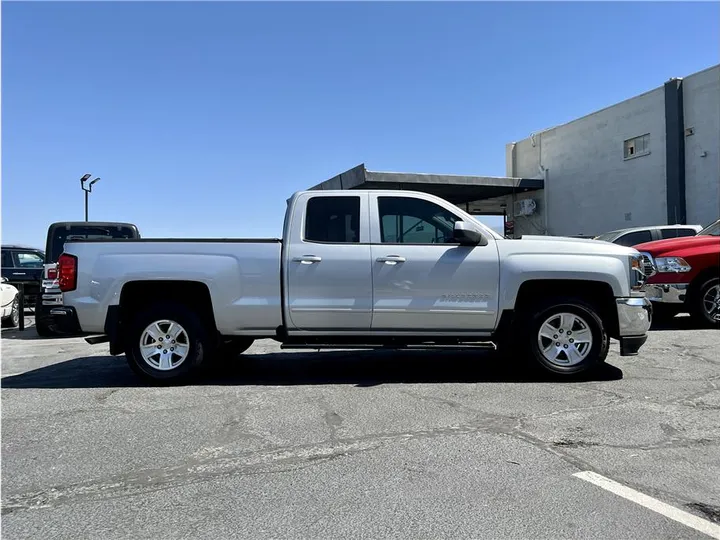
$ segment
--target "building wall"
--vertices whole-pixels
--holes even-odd
[[[536,134],[516,143],[513,176],[536,177],[546,173],[547,206],[543,208],[544,193],[539,192],[533,196],[538,198],[538,206],[548,213],[548,233],[556,235],[593,235],[619,228],[666,223],[664,89],[660,87],[654,90],[560,126]],[[650,134],[649,153],[628,159],[624,158],[624,140],[645,134]],[[516,222],[516,230],[520,222],[528,218],[519,218]]]
[[[692,128],[694,134],[685,136],[686,206],[688,223],[707,225],[720,217],[720,66],[716,66],[684,78],[683,83],[684,118],[685,128]]]

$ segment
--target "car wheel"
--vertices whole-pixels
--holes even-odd
[[[566,299],[568,300],[546,302],[525,319],[524,330],[522,340],[530,357],[546,370],[561,375],[574,375],[591,370],[604,362],[609,350],[609,337],[595,307],[579,299]]]
[[[126,341],[126,356],[131,368],[144,379],[153,382],[180,382],[188,379],[190,375],[199,371],[207,362],[211,346],[211,341],[200,317],[183,304],[160,302],[140,312],[132,319]]]
[[[696,321],[700,324],[706,327],[720,327],[720,278],[711,278],[701,285],[697,292],[691,300],[691,312]]]
[[[19,300],[17,296],[16,296],[13,301],[11,308],[11,312],[9,316],[3,321],[7,327],[15,327],[19,326],[20,319],[19,304]]]

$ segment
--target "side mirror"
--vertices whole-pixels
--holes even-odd
[[[1,277],[0,279],[0,283],[7,283],[9,280],[5,277]]]
[[[463,221],[458,221],[454,223],[454,229],[453,233],[454,239],[462,245],[484,245],[487,243],[480,232],[476,230]]]

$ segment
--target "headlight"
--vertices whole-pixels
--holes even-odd
[[[669,273],[682,273],[691,271],[691,267],[683,258],[677,257],[661,257],[655,259],[655,264],[657,268],[658,272]]]
[[[646,282],[646,276],[644,266],[644,260],[643,256],[638,254],[630,257],[630,286],[632,290],[640,290]]]

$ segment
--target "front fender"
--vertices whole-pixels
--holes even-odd
[[[620,259],[610,256],[564,254],[560,256],[550,256],[546,254],[516,254],[508,256],[504,261],[500,279],[500,310],[514,310],[519,289],[524,282],[535,280],[568,280],[601,282],[608,284],[611,288],[615,297],[630,297],[628,278],[628,268]]]

